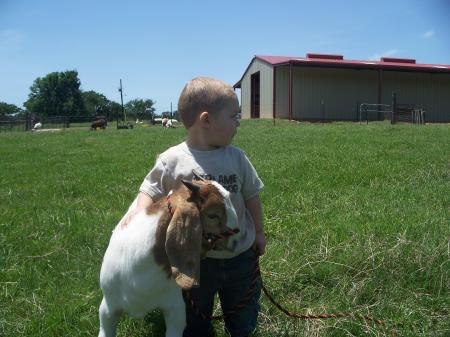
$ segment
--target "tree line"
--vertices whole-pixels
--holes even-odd
[[[52,72],[44,77],[35,79],[28,95],[28,100],[24,103],[25,109],[22,109],[13,104],[9,104],[5,102],[0,102],[0,116],[15,115],[22,115],[29,113],[42,117],[61,116],[104,116],[111,120],[115,118],[117,115],[123,118],[121,105],[113,101],[108,100],[104,95],[93,91],[82,91],[80,88],[81,84],[76,70],[69,70],[64,72]],[[150,99],[143,99],[137,98],[126,103],[124,107],[127,117],[132,118],[147,119],[151,119],[155,111],[155,102]]]

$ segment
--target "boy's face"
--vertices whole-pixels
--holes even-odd
[[[237,98],[232,98],[226,103],[224,107],[220,112],[215,115],[210,117],[211,127],[210,131],[211,139],[211,145],[219,147],[227,145],[231,143],[232,139],[236,133],[236,129],[239,125],[240,112],[239,108],[239,104]]]

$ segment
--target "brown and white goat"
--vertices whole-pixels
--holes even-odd
[[[190,182],[184,181],[177,189],[167,197],[155,202],[148,208],[137,213],[125,227],[119,223],[114,230],[104,257],[100,275],[100,283],[104,296],[99,310],[100,322],[99,337],[115,336],[116,328],[122,312],[126,312],[135,317],[142,317],[151,310],[157,308],[162,309],[166,324],[166,337],[181,337],[186,323],[184,303],[181,290],[199,285],[200,269],[200,260],[210,249],[233,250],[236,238],[220,235],[225,232],[237,232],[237,216],[230,199],[230,194],[219,183],[202,181]]]

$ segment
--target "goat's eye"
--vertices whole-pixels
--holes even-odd
[[[214,214],[209,214],[206,216],[210,219],[217,219],[220,217],[218,215]]]

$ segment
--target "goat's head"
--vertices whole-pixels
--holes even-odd
[[[193,182],[183,181],[183,185],[176,190],[171,198],[173,215],[167,228],[165,248],[171,268],[172,275],[181,288],[187,289],[199,284],[200,270],[200,259],[205,256],[206,252],[211,249],[232,251],[236,245],[236,239],[232,239],[232,234],[237,232],[238,223],[236,212],[231,202],[229,192],[216,182],[197,181]]]

